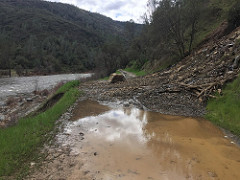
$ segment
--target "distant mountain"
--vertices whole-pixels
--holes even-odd
[[[78,72],[92,69],[96,66],[92,57],[95,51],[96,52],[107,42],[117,38],[117,37],[127,42],[130,36],[127,28],[129,24],[134,27],[134,32],[138,33],[141,29],[141,25],[128,22],[120,22],[112,20],[112,19],[96,13],[92,13],[67,4],[49,2],[38,0],[0,0],[0,69],[15,68],[20,72],[23,69],[34,69],[38,71],[43,71],[47,73],[58,72]]]

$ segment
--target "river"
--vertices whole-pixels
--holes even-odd
[[[62,74],[58,75],[40,76],[20,77],[0,78],[0,101],[2,101],[6,99],[6,97],[19,94],[30,93],[36,90],[50,89],[60,82],[65,82],[78,79],[83,79],[91,76],[90,72],[85,74]]]
[[[195,118],[176,116],[163,115],[159,113],[140,110],[134,107],[118,107],[102,105],[96,102],[86,100],[78,104],[73,112],[73,117],[66,124],[62,133],[58,133],[56,141],[58,146],[54,146],[49,153],[49,158],[44,167],[40,168],[31,178],[47,179],[88,180],[173,180],[189,179],[208,180],[226,179],[237,180],[240,178],[240,148],[233,142],[218,128],[208,121],[200,118]],[[66,147],[69,149],[68,153],[63,153]]]

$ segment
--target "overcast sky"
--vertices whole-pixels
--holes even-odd
[[[82,9],[88,10],[92,12],[96,12],[112,18],[112,19],[122,21],[127,21],[131,19],[132,19],[136,22],[137,22],[141,23],[142,21],[140,17],[143,15],[146,10],[146,8],[147,0],[47,0],[49,1],[66,3],[70,4],[75,5]]]

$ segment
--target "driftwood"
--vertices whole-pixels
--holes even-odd
[[[192,85],[181,83],[178,84],[179,86],[185,90],[193,92],[199,99],[203,97],[209,97],[216,98],[216,96],[213,96],[212,93],[213,92],[217,90],[217,88],[219,88],[221,89],[225,83],[234,79],[238,76],[238,73],[234,73],[228,76],[225,76],[225,78],[219,81],[217,80],[216,79],[214,83],[208,83],[196,85]]]
[[[154,92],[159,94],[170,93],[178,93],[182,92],[187,91],[197,98],[201,101],[205,100],[210,97],[211,98],[215,98],[217,97],[213,95],[213,92],[217,92],[220,94],[222,90],[222,88],[228,81],[232,81],[234,79],[238,76],[239,71],[236,71],[233,73],[234,72],[226,74],[225,75],[222,79],[216,78],[213,82],[209,83],[197,84],[190,84],[180,83],[174,82],[174,81],[170,83],[169,81],[165,84],[169,86],[169,85],[172,86],[167,88],[161,87],[164,89],[158,91],[154,90]],[[144,83],[143,83],[144,85],[146,84]]]

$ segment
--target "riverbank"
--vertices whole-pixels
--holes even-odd
[[[0,109],[0,128],[5,128],[9,126],[11,126],[17,123],[18,119],[19,119],[28,115],[32,112],[36,110],[47,98],[50,94],[51,92],[46,89],[45,90],[32,92],[32,93],[19,94],[11,96],[6,97],[6,100],[1,102]]]
[[[74,103],[79,96],[80,93],[75,87],[79,85],[79,81],[73,81],[67,83],[57,90],[55,94],[34,114],[30,116],[20,119],[16,125],[4,129],[0,129],[0,178],[5,179],[16,179],[16,177],[22,179],[21,177],[26,175],[29,167],[32,160],[37,160],[41,159],[41,154],[39,152],[45,143],[49,141],[54,134],[55,121]]]
[[[85,81],[86,78],[91,77],[92,74],[60,74],[62,75],[43,76],[21,77],[4,78],[0,79],[0,128],[15,124],[18,119],[27,115],[31,112],[35,110],[39,105],[61,85],[69,81],[74,80],[78,80]]]

